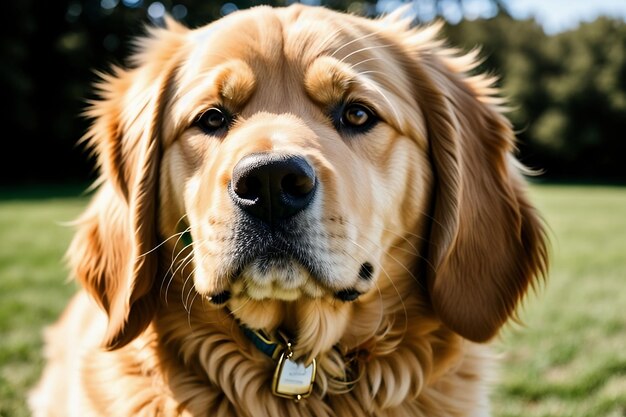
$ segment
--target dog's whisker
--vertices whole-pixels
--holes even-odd
[[[402,231],[406,236],[385,226],[383,222],[377,221],[379,220],[370,219],[370,223],[376,227],[380,227],[382,231],[389,233],[406,242],[414,251],[411,251],[405,248],[401,248],[405,252],[410,254],[419,255],[420,252],[411,241],[408,237],[413,237],[424,242],[428,242],[428,239],[423,237],[417,234],[407,231]],[[354,227],[358,227],[358,225],[353,222],[349,220],[344,218],[343,221],[348,224]],[[373,243],[375,241],[369,240]],[[368,239],[365,235],[364,238]]]
[[[193,259],[193,253],[191,252],[186,255],[180,260],[178,260],[178,257],[183,255],[183,250],[182,250],[177,253],[175,258],[172,261],[169,268],[169,272],[173,275],[176,275],[182,267],[185,267],[188,262]],[[176,268],[173,267],[176,265]]]
[[[171,235],[171,236],[166,239],[162,241],[153,248],[139,255],[138,257],[144,257],[155,251],[172,239],[178,237],[182,236],[186,231],[182,231]]]
[[[405,264],[392,255],[387,251],[377,242],[371,239],[366,236],[361,236],[366,240],[376,247],[378,249],[387,254],[388,257],[404,269],[410,278],[418,284],[422,288],[424,288],[424,284],[413,272],[409,270]],[[398,236],[404,239],[415,249],[415,253],[408,251],[406,252],[412,255],[417,256],[428,264],[432,268],[433,266],[427,258],[419,254],[419,251],[413,246],[409,240],[399,235]],[[371,254],[368,250],[358,243],[352,239],[347,238],[346,241],[351,243],[359,248],[365,252],[366,254],[371,256]],[[382,268],[380,262],[376,263]],[[351,257],[356,260],[352,255],[348,254]]]
[[[189,308],[187,310],[188,314],[187,315],[189,328],[193,330],[193,328],[191,320],[191,314],[193,306],[193,304],[197,297],[199,293],[197,292],[196,291],[192,299],[191,300]]]
[[[367,62],[376,61],[383,61],[385,60],[381,57],[370,57],[372,58],[365,59],[349,66],[349,69],[353,69],[358,66]]]
[[[384,251],[388,257],[392,259],[396,263],[401,266],[412,279],[423,289],[425,289],[423,282],[419,278],[415,276],[413,272],[409,270],[405,264],[392,255],[388,251]],[[433,266],[428,259],[417,252],[415,253],[407,252],[418,257],[425,262],[432,268]],[[379,248],[379,249],[384,250],[378,243],[370,239],[365,236],[362,236],[371,243]],[[361,247],[357,242],[351,242],[354,244]],[[410,242],[407,240],[408,244]]]
[[[166,274],[168,275],[167,284],[165,285],[166,289],[164,294],[163,291],[164,284],[166,280],[165,278],[162,280],[159,292],[159,296],[164,300],[166,306],[169,306],[169,302],[167,298],[167,295],[168,289],[172,282],[174,278],[174,276],[170,274]]]
[[[376,227],[380,227],[383,232],[386,232],[391,234],[407,243],[411,248],[412,250],[402,247],[395,245],[390,246],[395,247],[404,252],[410,254],[417,256],[421,256],[418,248],[411,241],[408,237],[413,237],[424,242],[428,242],[428,239],[421,236],[415,233],[407,231],[402,231],[406,236],[385,226],[382,222],[370,218],[370,224]],[[364,235],[362,237],[367,240],[373,244],[377,245],[379,249],[384,249],[381,244]],[[357,224],[347,219],[343,218],[343,222],[352,226],[358,228]]]
[[[196,262],[194,267],[185,281],[182,291],[183,291],[187,281],[188,280],[193,278],[197,270],[204,261],[208,255],[204,255],[201,261],[202,262]],[[191,293],[191,292],[195,290],[195,283],[194,285],[193,281],[187,296],[185,304],[188,300]]]
[[[176,253],[176,258],[175,256],[174,258],[174,253],[172,252],[171,264],[173,264],[174,263],[177,256],[181,253],[187,248],[193,248],[194,243],[193,241],[188,244],[184,246],[181,250]],[[191,225],[188,227],[178,235],[178,239],[175,243],[174,247],[178,247],[179,243],[182,241],[184,233],[190,233],[191,231]]]
[[[345,62],[345,60],[354,55],[363,52],[375,49],[379,49],[393,47],[393,45],[391,44],[384,44],[380,45],[375,45],[361,48],[352,52],[345,56],[339,61],[341,62]]]
[[[173,251],[171,257],[170,264],[165,274],[170,274],[170,279],[168,283],[168,288],[171,283],[173,278],[176,274],[178,270],[178,266],[175,270],[174,266],[177,262],[178,257],[183,254],[184,251],[188,248],[192,250],[187,254],[183,260],[183,262],[189,258],[193,256],[193,246],[195,242],[191,242],[191,243],[181,249],[174,254]],[[175,247],[177,247],[179,241],[177,241]],[[166,300],[167,298],[167,288],[166,290]]]
[[[320,42],[319,47],[320,50],[325,51],[329,48],[332,41],[336,39],[338,34],[341,32],[341,28],[339,27],[333,30],[328,34],[324,40]],[[330,55],[331,57],[334,55]]]
[[[376,31],[375,31],[349,41],[343,44],[334,51],[330,56],[333,57],[341,50],[353,44],[354,43],[362,41],[370,37],[376,36],[384,31],[385,30],[381,29]],[[341,60],[342,62],[345,58]]]
[[[378,283],[374,280],[374,286],[377,290],[380,302],[380,310],[379,308],[380,314],[377,323],[379,324],[373,327],[377,328],[384,318],[384,312],[383,295]],[[351,254],[347,253],[349,257],[351,257],[355,262],[360,263],[360,260]],[[356,346],[361,344],[366,341],[369,336],[365,336],[365,340],[357,340]],[[364,248],[360,247],[370,258],[372,254]],[[377,261],[377,266],[384,272],[384,267]],[[351,243],[356,243],[349,240],[347,241]]]
[[[190,253],[184,257],[180,262],[179,260],[178,267],[175,269],[171,269],[173,268],[173,264],[170,265],[171,277],[166,287],[165,294],[165,299],[167,303],[168,301],[168,294],[170,287],[177,275],[182,265],[189,261],[188,260],[192,258],[192,253]],[[178,257],[180,253],[176,255],[176,259]]]
[[[192,290],[194,288],[193,281],[193,271],[195,271],[195,267],[191,273],[185,275],[187,275],[183,283],[181,290],[181,302],[185,308],[186,310],[185,293],[185,289],[187,285],[187,284],[190,280],[192,282],[191,286]],[[194,261],[193,257],[188,257],[189,259],[184,260],[184,265],[180,268],[181,274],[183,274],[185,269]]]
[[[408,325],[408,313],[404,299],[401,293],[397,287],[393,279],[381,263],[377,262],[377,265],[388,280],[394,289],[401,303],[405,319],[404,322],[405,327],[402,332],[406,332]],[[353,244],[357,247],[361,249],[366,255],[371,256],[371,254],[366,248],[354,241],[348,239],[347,241]],[[384,312],[382,310],[385,306],[381,302],[381,315],[379,319],[379,323],[383,321],[384,316]],[[382,298],[382,293],[379,286],[377,287]],[[417,280],[414,276],[413,279]],[[400,265],[404,266],[403,264]]]
[[[174,247],[175,249],[177,247],[182,237],[185,233],[189,232],[191,228],[189,227],[184,230],[180,232],[174,234],[166,239],[154,248],[140,256],[144,256],[152,252],[157,249],[168,241],[174,238],[174,237],[178,237],[177,241],[175,242]],[[172,272],[172,264],[170,264],[170,267],[165,271],[164,276],[160,279],[161,282],[159,292],[160,297],[163,292],[163,285],[166,280],[167,276]],[[183,214],[176,223],[178,225],[188,214]],[[171,281],[172,277],[168,280]],[[167,298],[166,300],[166,306],[167,304]],[[184,250],[185,248],[181,249]]]
[[[180,267],[181,263],[183,263],[193,256],[193,252],[189,252],[181,261],[178,261],[178,257],[182,255],[184,251],[188,246],[178,251],[177,251],[175,255],[173,254],[171,259],[170,264],[166,272],[170,277],[166,288],[165,297],[167,302],[167,295],[169,287],[177,273]],[[174,267],[175,265],[179,265],[175,268]],[[192,243],[190,246],[194,244]]]
[[[175,261],[182,252],[182,251],[178,251],[175,257],[173,255],[170,265],[164,274],[164,276],[161,282],[159,293],[161,295],[163,295],[163,286],[166,280],[166,276],[168,278],[167,281],[164,297],[167,306],[169,304],[167,295],[169,288],[173,281],[175,277],[174,264]],[[187,257],[192,255],[190,253]]]
[[[192,282],[188,291],[183,301],[183,308],[189,313],[190,313],[189,300],[193,292],[197,292],[193,283],[194,282]],[[192,277],[191,273],[186,280]],[[181,292],[181,296],[183,295],[184,291],[183,289]]]

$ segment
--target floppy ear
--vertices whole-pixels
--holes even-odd
[[[78,280],[108,314],[108,324],[104,344],[107,349],[115,349],[126,345],[145,329],[153,317],[157,300],[154,289],[155,280],[160,273],[157,251],[152,251],[157,245],[157,198],[163,111],[168,98],[169,83],[175,68],[174,57],[180,41],[175,31],[164,29],[152,29],[149,36],[138,43],[140,50],[134,57],[134,68],[129,70],[116,69],[112,75],[103,75],[99,85],[100,99],[93,102],[86,114],[94,120],[86,138],[97,156],[101,174],[99,191],[78,222],[79,228],[68,251],[68,257]]]
[[[422,44],[412,65],[412,76],[418,103],[425,116],[428,131],[431,161],[435,176],[428,255],[428,283],[431,301],[436,312],[447,326],[467,339],[478,342],[489,341],[515,311],[516,306],[534,280],[546,271],[547,251],[544,231],[539,217],[527,198],[521,165],[512,156],[515,138],[509,122],[502,114],[497,100],[492,97],[491,81],[483,77],[469,77],[464,73],[473,68],[472,58],[457,58],[434,41],[429,50]]]

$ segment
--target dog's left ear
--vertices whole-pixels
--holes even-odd
[[[425,116],[432,167],[435,179],[428,253],[428,287],[434,309],[448,327],[469,340],[481,342],[491,339],[515,311],[516,306],[535,279],[545,273],[547,262],[546,238],[541,220],[526,196],[526,186],[521,166],[513,156],[515,138],[509,122],[503,115],[488,78],[467,76],[473,65],[473,58],[458,58],[428,34],[414,32],[413,37],[407,36],[409,55],[410,75],[418,105]]]
[[[182,43],[180,32],[184,29],[169,20],[167,29],[151,29],[149,35],[139,41],[129,69],[117,69],[110,75],[104,75],[98,85],[100,98],[93,102],[86,115],[94,120],[86,138],[97,156],[101,175],[100,188],[89,207],[78,222],[79,228],[68,251],[68,257],[77,279],[107,313],[108,321],[104,344],[107,349],[116,349],[129,343],[147,327],[153,316],[156,304],[155,281],[160,274],[156,248],[158,243],[157,232],[158,185],[164,114],[177,64],[176,56]]]

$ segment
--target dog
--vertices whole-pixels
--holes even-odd
[[[525,292],[541,283],[547,267],[548,245],[541,217],[526,195],[526,170],[515,158],[515,137],[492,78],[471,73],[477,65],[477,54],[461,55],[441,41],[439,24],[416,28],[398,13],[374,20],[316,7],[296,5],[285,8],[258,7],[234,13],[193,31],[168,18],[164,28],[152,28],[141,38],[127,68],[115,67],[96,84],[99,96],[86,112],[93,122],[85,138],[97,156],[100,174],[97,191],[76,224],[76,232],[68,251],[69,266],[82,288],[46,335],[46,368],[29,400],[35,416],[318,416],[490,416],[489,388],[494,382],[494,358],[488,344],[512,318]]]

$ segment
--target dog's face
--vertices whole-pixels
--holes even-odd
[[[411,297],[419,297],[449,328],[473,340],[488,340],[509,316],[546,257],[541,228],[523,193],[523,182],[510,155],[514,137],[489,94],[489,80],[465,76],[473,60],[454,57],[432,38],[434,30],[416,31],[396,19],[374,21],[325,10],[298,6],[284,9],[256,8],[229,16],[203,28],[188,30],[170,22],[168,29],[155,30],[135,58],[135,68],[104,78],[103,99],[90,110],[95,121],[90,135],[100,155],[105,179],[126,204],[113,217],[126,217],[122,227],[135,231],[125,241],[132,249],[108,257],[118,263],[122,282],[110,284],[90,273],[115,267],[77,263],[78,275],[110,314],[108,346],[124,345],[142,329],[154,308],[162,261],[152,249],[163,242],[179,280],[193,280],[194,291],[217,308],[227,308],[239,320],[254,328],[299,327],[325,319],[334,330],[323,348],[330,348],[344,332],[355,309],[374,304],[380,316]],[[192,245],[181,245],[180,232],[191,232]]]
[[[403,114],[402,106],[416,107],[407,77],[400,72],[390,74],[385,68],[393,58],[394,48],[382,39],[358,39],[368,32],[363,28],[343,29],[343,22],[328,18],[331,12],[263,9],[232,16],[186,35],[190,53],[179,66],[176,85],[166,111],[166,125],[175,126],[164,150],[163,164],[170,167],[166,181],[161,181],[161,196],[181,203],[164,226],[166,237],[174,233],[172,220],[183,218],[193,237],[194,283],[197,292],[219,303],[227,302],[235,313],[261,302],[266,314],[239,317],[265,326],[279,318],[268,311],[275,301],[295,301],[303,298],[332,301],[352,300],[373,289],[380,274],[382,258],[393,242],[414,232],[425,211],[431,183],[424,124],[415,113]]]

